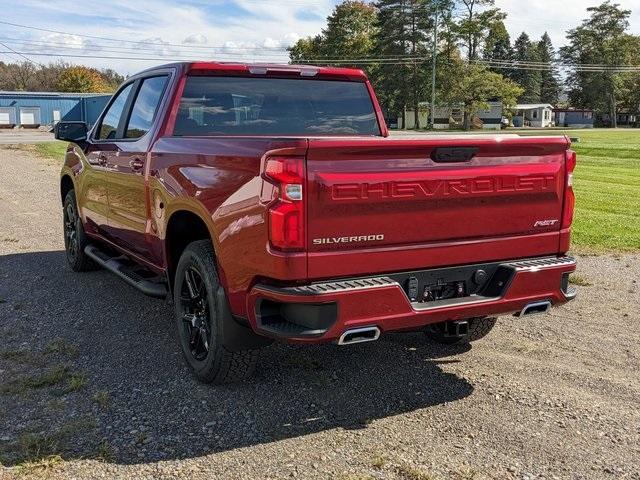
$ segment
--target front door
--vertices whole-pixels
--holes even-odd
[[[84,166],[85,172],[82,176],[82,181],[78,186],[80,192],[76,197],[79,203],[78,207],[89,232],[105,235],[108,227],[108,172],[110,159],[117,154],[117,146],[115,142],[118,127],[124,112],[133,88],[133,84],[129,84],[120,90],[114,97],[100,122],[99,126],[88,142],[85,152]]]
[[[150,257],[147,247],[146,235],[150,228],[148,221],[150,217],[147,190],[147,153],[151,136],[149,132],[154,123],[160,101],[167,83],[168,76],[155,76],[136,81],[136,90],[129,115],[122,132],[122,137],[116,144],[118,148],[116,154],[109,159],[109,224],[108,228],[109,234],[119,245],[147,259]]]

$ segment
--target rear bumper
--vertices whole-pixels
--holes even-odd
[[[401,274],[335,281],[298,287],[278,288],[265,285],[256,285],[247,297],[248,319],[254,330],[263,335],[295,342],[318,343],[335,341],[347,330],[375,325],[383,332],[420,329],[432,323],[478,317],[503,315],[521,312],[525,306],[535,302],[550,302],[554,307],[575,298],[575,291],[569,287],[568,275],[576,269],[576,261],[570,257],[545,257],[481,265],[457,267],[455,272],[467,272],[482,268],[492,272],[484,287],[476,294],[464,297],[426,302],[411,302]],[[452,275],[449,268],[421,271],[422,278],[436,278],[440,275]]]

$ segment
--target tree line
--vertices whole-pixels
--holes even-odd
[[[406,110],[413,111],[415,128],[421,128],[419,112],[423,103],[431,99],[431,66],[436,62],[436,97],[438,105],[463,105],[465,128],[470,127],[472,117],[492,100],[500,100],[507,110],[519,103],[547,103],[557,106],[564,92],[568,95],[568,106],[593,109],[602,116],[608,116],[611,125],[616,127],[616,113],[623,109],[637,114],[640,104],[640,68],[631,68],[640,66],[640,37],[628,33],[631,12],[608,0],[598,6],[587,8],[588,17],[567,33],[568,44],[556,51],[548,34],[536,40],[524,32],[513,42],[505,26],[506,13],[495,6],[495,0],[380,0],[374,4],[358,0],[347,0],[337,6],[327,19],[327,25],[318,35],[301,39],[289,49],[290,62],[349,66],[364,69],[375,86],[387,117],[401,117],[404,125]],[[437,27],[438,37],[434,53],[434,31]]]
[[[40,65],[26,61],[19,63],[8,63],[0,62],[0,90],[13,91],[46,91],[92,93],[110,93],[115,91],[125,78],[111,69],[98,69],[82,66],[73,65],[65,62],[52,63],[48,65]]]

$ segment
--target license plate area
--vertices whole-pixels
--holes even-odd
[[[490,263],[428,270],[407,272],[389,275],[389,277],[398,282],[402,287],[411,303],[418,307],[428,307],[446,303],[474,297],[478,299],[500,297],[506,289],[513,275],[514,270],[499,263]]]

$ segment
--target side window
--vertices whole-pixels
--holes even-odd
[[[112,139],[116,138],[117,129],[125,106],[129,95],[131,91],[133,84],[130,84],[121,91],[112,103],[103,118],[98,134],[98,139],[103,140]]]
[[[168,77],[166,76],[159,76],[145,79],[140,88],[136,97],[126,129],[125,138],[139,138],[146,134],[152,126]]]

